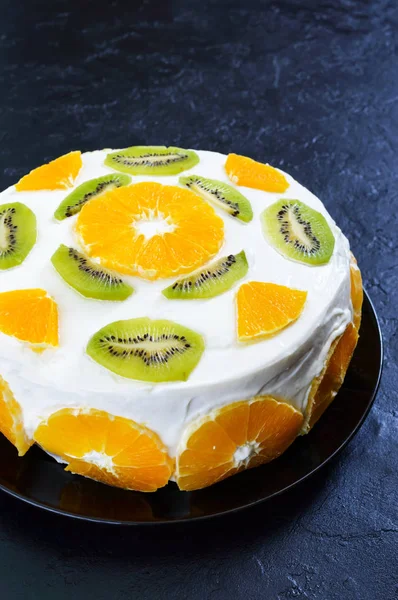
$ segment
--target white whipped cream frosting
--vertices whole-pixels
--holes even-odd
[[[233,289],[213,299],[187,301],[166,299],[160,292],[175,279],[151,282],[135,277],[122,276],[135,287],[135,293],[123,302],[109,302],[84,298],[66,284],[51,265],[50,258],[61,243],[79,248],[74,232],[75,216],[58,223],[53,217],[55,209],[70,191],[17,192],[13,186],[1,193],[0,204],[19,201],[31,208],[37,217],[39,239],[22,266],[0,272],[0,292],[18,289],[43,288],[56,300],[59,310],[60,346],[38,354],[16,338],[0,334],[0,371],[22,408],[26,431],[30,437],[40,422],[54,412],[65,407],[96,408],[144,424],[159,434],[173,457],[186,424],[217,407],[258,395],[269,394],[289,402],[300,410],[305,410],[311,382],[322,371],[331,343],[342,333],[352,317],[350,294],[349,243],[328,213],[321,201],[291,177],[284,173],[290,185],[285,193],[269,193],[243,187],[238,188],[251,201],[254,217],[247,225],[214,208],[225,223],[225,240],[217,258],[245,250],[249,265],[248,273]],[[153,384],[122,378],[94,362],[85,352],[86,343],[96,331],[110,322],[143,316],[173,320],[202,334],[207,345],[199,363],[186,382]],[[324,215],[335,236],[335,251],[328,264],[314,267],[289,260],[277,252],[264,238],[260,218],[262,211],[281,197],[299,199]],[[276,283],[308,292],[305,308],[298,320],[272,338],[250,344],[237,342],[235,295],[240,284],[250,280]],[[232,184],[224,171],[225,155],[199,150],[200,163],[182,175],[197,174]],[[114,171],[103,164],[107,150],[82,154],[83,165],[74,187],[88,180]],[[178,185],[178,176],[158,177],[133,177],[133,182],[154,181],[167,185]]]

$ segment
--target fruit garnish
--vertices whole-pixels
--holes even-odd
[[[359,330],[361,320],[363,297],[363,290],[362,279],[360,270],[357,265],[357,261],[351,253],[350,268],[351,298],[353,309],[353,323],[357,330]]]
[[[0,331],[5,334],[18,338],[20,340],[28,342],[33,345],[50,346],[58,346],[58,312],[57,305],[44,289],[23,289],[0,293]]]
[[[241,285],[238,291],[236,300],[237,306],[237,333],[239,341],[245,342],[250,341],[258,341],[264,338],[274,335],[295,321],[302,313],[307,297],[307,292],[271,283],[252,281]]]
[[[132,287],[126,283],[117,275],[101,267],[85,256],[74,248],[61,245],[54,254],[51,259],[53,265],[62,278],[73,288],[82,295],[88,298],[113,301],[122,301],[128,298],[134,291]]]
[[[204,488],[239,472],[269,462],[282,454],[295,439],[303,422],[303,415],[289,404],[277,401],[268,395],[243,402],[237,402],[225,407],[213,410],[210,414],[193,422],[184,433],[177,451],[176,472],[176,481],[180,489],[188,491]]]
[[[33,170],[28,174],[21,178],[15,187],[18,192],[24,191],[48,190],[67,189],[73,186],[74,182],[82,166],[81,151],[73,151]]]
[[[23,428],[23,417],[22,410],[12,393],[6,381],[0,376],[0,432],[17,448],[19,456],[23,456],[31,446],[33,444],[33,440],[29,440]]]
[[[105,165],[120,171],[136,175],[174,175],[191,168],[199,162],[199,157],[194,151],[182,149],[177,147],[153,146],[134,146],[132,147],[117,151],[108,154],[105,160]]]
[[[327,363],[325,370],[319,378],[317,378],[313,384],[307,404],[307,413],[305,425],[303,427],[303,433],[308,432],[311,427],[317,422],[319,418],[334,399],[342,384],[358,340],[358,331],[352,323],[349,323],[344,333],[338,341]]]
[[[311,265],[319,265],[326,264],[330,259],[333,253],[335,241],[333,234],[324,216],[320,213],[298,200],[283,199],[271,205],[261,215],[263,230],[265,237],[276,250],[286,257],[296,261]]]
[[[198,363],[204,350],[204,342],[201,335],[183,326],[168,320],[152,320],[145,317],[119,321],[108,324],[92,336],[87,347],[87,354],[101,365],[117,374],[127,378],[151,382],[186,381],[192,371]]]
[[[69,464],[65,470],[88,477],[107,484],[121,488],[146,492],[152,492],[166,485],[172,473],[173,464],[164,445],[158,435],[145,426],[126,418],[111,415],[106,412],[93,409],[87,410],[72,408],[65,408],[53,414],[38,426],[34,434],[34,440],[48,452],[58,456]]]
[[[226,161],[225,166],[226,172],[231,181],[238,185],[261,190],[268,192],[279,193],[285,192],[288,188],[289,184],[284,175],[272,166],[255,161],[249,157],[233,154],[229,154]]]
[[[86,254],[98,260],[103,266],[116,271],[149,279],[167,278],[192,271],[206,263],[216,254],[222,245],[224,236],[224,225],[222,220],[208,203],[189,191],[179,187],[162,185],[154,182],[146,182],[116,189],[98,198],[92,200],[83,207],[77,218],[76,230]]]
[[[248,265],[245,253],[243,250],[239,254],[223,257],[191,274],[178,280],[162,291],[163,295],[169,299],[201,299],[212,298],[223,293],[231,288],[235,283],[246,275],[248,270]]]
[[[21,203],[17,202],[13,203],[0,205],[0,269],[2,270],[11,268],[21,264],[25,259],[35,244],[37,235],[36,218],[34,214],[28,207]]]
[[[206,178],[196,175],[184,177],[179,177],[179,183],[213,204],[221,208],[233,217],[245,222],[250,222],[253,217],[252,207],[248,199],[233,187],[220,181]]]
[[[346,328],[342,336],[333,342],[328,355],[323,372],[313,381],[308,399],[306,413],[306,418],[302,433],[307,433],[318,420],[337,394],[342,384],[356,346],[359,337],[358,332],[361,320],[361,313],[363,297],[363,291],[361,275],[355,257],[351,254],[350,266],[351,288],[351,299],[353,310],[353,320]]]
[[[63,200],[55,212],[54,217],[58,220],[62,220],[78,213],[86,202],[102,195],[113,189],[130,184],[132,179],[128,175],[116,174],[110,174],[90,180],[80,185]]]

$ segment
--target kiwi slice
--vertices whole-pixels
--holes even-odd
[[[250,222],[253,217],[252,207],[248,199],[237,190],[231,186],[220,181],[209,179],[196,175],[184,177],[179,177],[179,183],[187,187],[203,198],[220,207],[232,216],[244,222]]]
[[[11,268],[21,264],[27,256],[36,242],[37,234],[36,218],[34,213],[25,205],[18,202],[0,205],[0,269],[3,270]]]
[[[133,288],[117,276],[101,267],[86,257],[75,249],[61,244],[53,255],[51,259],[53,265],[62,278],[73,288],[85,297],[103,300],[122,301],[129,297],[134,292]]]
[[[105,326],[92,336],[87,346],[87,354],[97,362],[111,371],[127,378],[151,382],[186,381],[200,359],[204,349],[204,341],[201,335],[189,329],[174,322],[166,320],[154,320],[144,317],[134,319],[117,321]]]
[[[169,299],[201,299],[212,298],[223,293],[231,288],[235,282],[239,280],[247,274],[248,268],[248,264],[245,253],[242,250],[239,254],[226,256],[199,270],[186,277],[178,279],[176,282],[162,291],[163,295]]]
[[[319,265],[326,264],[332,255],[335,242],[333,234],[324,216],[300,201],[293,199],[281,199],[266,209],[261,216],[264,234],[274,248],[286,257],[290,259],[311,265]]]
[[[129,185],[132,179],[128,175],[116,174],[109,174],[88,181],[80,185],[63,200],[53,215],[57,220],[61,220],[79,213],[84,204],[93,198],[98,197],[111,190],[119,187]]]
[[[199,157],[194,151],[182,149],[177,147],[153,146],[134,146],[129,148],[108,154],[105,160],[105,165],[120,171],[129,173],[135,175],[175,175],[193,167],[199,162]]]

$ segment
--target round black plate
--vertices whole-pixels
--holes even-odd
[[[147,494],[116,489],[65,472],[62,467],[37,447],[32,448],[24,458],[18,458],[15,448],[0,434],[0,489],[26,502],[53,512],[90,521],[129,525],[165,523],[202,519],[235,511],[266,500],[285,491],[308,477],[324,465],[342,449],[359,429],[368,413],[376,395],[382,370],[382,339],[375,311],[367,295],[365,294],[360,338],[342,388],[332,405],[309,434],[296,440],[289,450],[272,463],[240,474],[207,489],[188,493],[179,491],[174,482],[155,493]]]

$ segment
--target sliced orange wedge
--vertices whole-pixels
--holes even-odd
[[[360,326],[361,321],[361,317],[363,298],[363,290],[362,279],[360,270],[357,265],[357,262],[354,256],[351,254],[350,272],[351,292],[351,299],[353,307],[353,323],[358,331]]]
[[[274,335],[289,325],[299,317],[304,307],[307,296],[307,292],[294,289],[272,283],[266,283],[253,281],[241,285],[237,294],[237,331],[239,342],[256,341]]]
[[[104,266],[122,273],[139,276],[148,279],[154,279],[170,277],[191,271],[203,265],[218,252],[224,240],[224,226],[222,220],[207,202],[188,190],[173,186],[167,186],[152,182],[146,182],[118,188],[84,205],[77,219],[76,231],[87,254],[96,259]]]
[[[286,191],[289,186],[289,184],[284,175],[272,166],[255,161],[249,157],[233,154],[229,154],[225,164],[225,169],[227,174],[231,181],[238,185],[261,190],[268,192],[273,192],[282,193]]]
[[[184,433],[178,452],[176,464],[176,481],[181,490],[196,490],[213,484],[242,470],[266,463],[274,459],[284,452],[297,436],[303,421],[303,415],[289,404],[277,401],[273,397],[263,396],[244,402],[237,402],[225,407],[213,410],[210,414],[193,422]]]
[[[325,370],[320,378],[314,382],[307,405],[307,418],[303,429],[303,433],[308,432],[313,426],[331,403],[337,394],[342,384],[358,340],[358,332],[355,326],[350,322],[344,333],[340,338],[335,346],[329,359]]]
[[[33,440],[29,440],[25,433],[23,426],[23,421],[22,410],[12,393],[6,381],[0,376],[0,432],[17,448],[19,456],[23,456],[33,443]]]
[[[58,456],[68,463],[66,470],[117,487],[146,492],[154,491],[166,485],[172,473],[173,463],[158,435],[146,427],[126,418],[112,416],[106,412],[94,409],[86,410],[65,408],[53,414],[35,430],[34,440],[47,451]]]
[[[21,178],[15,186],[17,191],[55,190],[60,189],[67,189],[73,186],[75,180],[82,166],[81,151],[73,151],[33,170],[28,174]]]
[[[33,345],[44,347],[49,345],[54,346],[58,346],[58,312],[57,305],[53,299],[49,296],[45,290],[39,289],[25,289],[0,293],[0,331],[5,334],[15,337],[23,341],[28,342]]]
[[[331,347],[322,373],[313,381],[308,399],[306,413],[306,419],[303,428],[302,433],[307,433],[313,426],[331,403],[337,394],[343,382],[352,357],[359,338],[358,330],[360,325],[362,308],[363,292],[361,274],[356,261],[355,257],[351,255],[350,273],[351,281],[351,300],[353,308],[353,322],[348,324],[342,336],[333,342]]]

